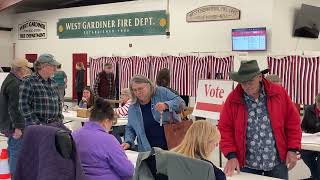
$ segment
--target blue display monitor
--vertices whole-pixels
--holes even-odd
[[[232,50],[235,51],[263,51],[267,50],[267,43],[266,38],[267,40],[266,34],[267,36],[266,28],[264,27],[259,27],[257,28],[246,28],[236,29],[232,29]]]

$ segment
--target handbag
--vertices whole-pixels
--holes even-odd
[[[182,111],[182,117],[184,117],[181,121],[177,121],[179,122],[173,120],[173,115],[171,112],[170,115],[169,120],[167,124],[164,124],[164,128],[165,136],[167,143],[168,150],[170,150],[173,148],[177,147],[182,141],[187,131],[190,127],[192,125],[193,121],[188,119],[187,117],[183,115],[184,113],[184,111]]]

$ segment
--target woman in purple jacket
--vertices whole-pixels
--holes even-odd
[[[72,133],[72,135],[76,144],[79,156],[80,156],[81,164],[88,180],[125,180],[129,179],[133,176],[134,170],[134,166],[128,159],[124,151],[120,146],[119,142],[111,135],[107,132],[111,129],[114,118],[114,113],[113,109],[110,104],[105,100],[101,98],[98,98],[95,103],[93,109],[91,110],[90,121],[84,124],[82,128]]]

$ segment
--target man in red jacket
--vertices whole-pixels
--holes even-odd
[[[266,80],[263,75],[268,70],[260,71],[256,60],[242,61],[238,72],[230,72],[231,79],[239,83],[233,91],[229,95],[222,110],[218,126],[221,133],[220,149],[228,160],[224,170],[227,176],[232,176],[234,170],[284,179],[288,179],[288,169],[290,170],[296,165],[297,157],[297,153],[301,147],[301,138],[302,134],[300,126],[300,117],[285,89],[279,85]]]

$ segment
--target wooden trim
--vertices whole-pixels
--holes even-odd
[[[3,0],[1,4],[0,2],[0,11],[1,11],[9,7],[22,1],[24,0],[4,0],[4,2]]]

